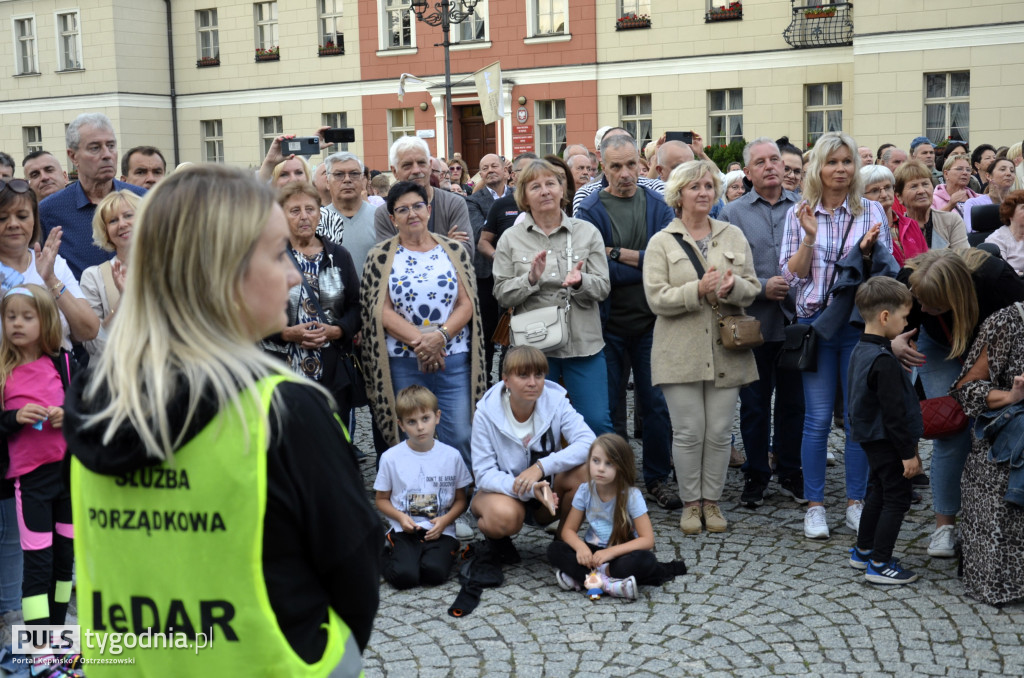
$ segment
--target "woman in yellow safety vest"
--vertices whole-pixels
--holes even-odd
[[[106,350],[68,391],[64,429],[74,459],[71,475],[82,655],[103,661],[131,657],[134,675],[357,676],[378,603],[377,552],[382,539],[380,523],[368,503],[348,437],[326,392],[260,351],[256,341],[285,327],[288,290],[301,280],[288,255],[287,222],[271,191],[246,173],[214,165],[196,165],[165,178],[144,200],[135,225],[126,291],[110,325]],[[116,664],[89,664],[89,678],[118,674]]]

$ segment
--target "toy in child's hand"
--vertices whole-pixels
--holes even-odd
[[[599,600],[603,593],[603,584],[601,575],[596,570],[592,570],[587,576],[584,581],[584,588],[586,589],[588,597],[592,600]]]
[[[540,481],[534,484],[533,489],[534,496],[539,502],[545,506],[552,516],[557,515],[558,498],[553,492],[547,481]]]
[[[43,429],[43,421],[45,420],[40,420],[33,424],[33,428],[40,431]]]

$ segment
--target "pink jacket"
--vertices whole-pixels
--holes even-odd
[[[943,211],[943,209],[950,201],[950,196],[947,189],[946,184],[941,184],[935,187],[933,194],[933,209]],[[967,199],[978,197],[979,194],[967,187]],[[958,214],[963,218],[963,203],[961,202],[955,208]]]

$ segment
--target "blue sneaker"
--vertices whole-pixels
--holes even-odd
[[[863,571],[867,569],[869,561],[870,552],[863,554],[855,547],[854,547],[849,550],[850,556],[849,561],[849,565],[855,569]]]
[[[904,569],[899,563],[898,559],[894,559],[888,563],[877,566],[873,561],[868,561],[865,575],[865,579],[871,583],[887,585],[904,585],[918,580],[918,575],[912,571]]]

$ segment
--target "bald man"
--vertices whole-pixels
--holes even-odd
[[[693,152],[690,146],[680,141],[674,140],[672,141],[667,141],[660,146],[656,154],[656,167],[659,177],[662,182],[667,182],[672,171],[678,166],[684,163],[695,159]]]

